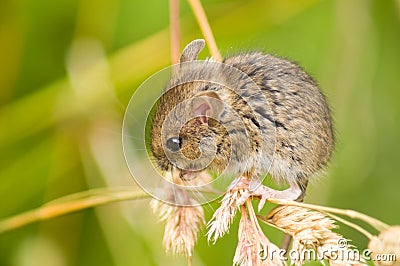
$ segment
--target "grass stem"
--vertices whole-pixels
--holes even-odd
[[[171,53],[171,59],[173,64],[178,64],[179,62],[180,46],[180,28],[179,23],[180,25],[179,16],[179,0],[171,0],[169,1],[170,23],[170,31]]]
[[[71,213],[89,208],[98,206],[114,202],[141,199],[149,197],[146,193],[136,188],[122,187],[124,188],[107,188],[88,190],[63,197],[49,203],[43,205],[36,209],[13,216],[0,221],[0,233],[16,229],[35,222],[41,221]]]
[[[222,57],[217,47],[213,34],[206,15],[201,3],[200,0],[188,0],[189,3],[192,9],[197,21],[201,31],[210,50],[210,52],[212,56],[216,61],[220,62],[222,61]]]

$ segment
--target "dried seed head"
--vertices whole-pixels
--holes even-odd
[[[304,254],[310,254],[307,250],[316,250],[316,258],[321,260],[325,259],[329,261],[331,265],[365,265],[357,252],[352,252],[351,247],[353,246],[347,244],[349,241],[333,231],[337,226],[334,221],[323,214],[303,207],[291,206],[278,206],[267,215],[267,221],[293,237],[293,245],[292,250],[296,251],[298,258],[291,263],[297,265],[302,265],[305,259],[309,259]]]
[[[200,227],[205,223],[204,215],[202,207],[198,206],[176,206],[168,205],[153,199],[151,202],[151,206],[154,212],[157,213],[161,220],[166,223],[163,241],[163,244],[167,252],[171,252],[174,254],[182,254],[186,256],[192,256],[193,249],[195,244]]]
[[[239,239],[235,254],[233,259],[234,265],[249,266],[255,265],[274,266],[280,266],[285,265],[283,261],[283,254],[280,255],[279,248],[269,241],[263,233],[247,216],[242,214],[242,216],[239,225],[238,237]]]
[[[400,226],[393,226],[381,232],[379,236],[372,238],[368,246],[369,250],[372,251],[371,259],[375,260],[374,261],[375,265],[382,266],[396,265],[396,266],[400,265]]]
[[[214,243],[227,232],[229,231],[229,228],[233,220],[240,205],[244,203],[243,199],[247,199],[249,195],[249,189],[231,189],[225,194],[222,200],[221,205],[214,213],[211,219],[208,223],[207,227],[208,227],[207,237],[209,242],[210,240]]]

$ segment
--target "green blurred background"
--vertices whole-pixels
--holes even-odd
[[[135,185],[124,162],[121,140],[121,128],[124,111],[133,92],[151,74],[170,64],[170,56],[167,1],[153,0],[142,1],[136,0],[1,0],[0,8],[0,219],[29,210],[58,197],[95,187]],[[307,202],[357,210],[371,215],[391,224],[399,224],[400,178],[396,168],[399,162],[400,138],[400,1],[382,0],[266,0],[203,0],[204,5],[220,49],[225,54],[256,48],[298,61],[313,75],[326,93],[334,113],[338,140],[335,157],[326,175],[310,185]],[[162,243],[163,226],[149,210],[148,199],[107,205],[32,225],[0,235],[0,265],[186,265],[183,258],[164,254]],[[211,247],[202,235],[195,250],[194,265],[231,265],[237,239],[236,223],[230,234]],[[182,46],[193,39],[201,37],[192,13],[186,2],[181,0]],[[343,225],[339,231],[361,248],[366,248],[367,238]],[[266,233],[274,242],[279,242],[282,234],[266,227]],[[205,206],[207,221],[211,214],[215,205]],[[200,58],[209,56],[206,49]]]

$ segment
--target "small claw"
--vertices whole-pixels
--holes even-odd
[[[272,189],[263,185],[259,185],[255,190],[251,192],[251,195],[254,196],[260,197],[260,201],[258,205],[258,211],[260,212],[264,206],[267,200],[267,199],[272,197],[271,193]]]
[[[244,193],[244,195],[243,193],[237,201],[237,204],[238,206],[243,205],[250,196],[250,193]]]
[[[258,212],[260,212],[263,208],[267,199],[264,195],[262,195],[260,201],[258,205]]]

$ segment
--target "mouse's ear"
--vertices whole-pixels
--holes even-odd
[[[198,55],[203,49],[205,45],[205,41],[202,39],[196,39],[188,44],[184,49],[180,58],[180,63],[191,61],[193,61],[197,59]]]
[[[193,113],[202,123],[208,123],[208,121],[210,117],[217,120],[222,112],[223,111],[224,105],[217,94],[218,93],[212,92],[203,92],[205,93],[197,94],[194,99],[192,103]]]

